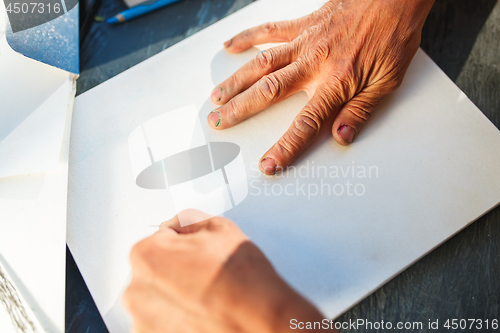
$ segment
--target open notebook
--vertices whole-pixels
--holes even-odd
[[[221,205],[213,208],[213,213],[220,213],[234,220],[264,252],[285,280],[331,318],[336,317],[500,202],[500,133],[422,50],[418,51],[399,90],[385,100],[350,147],[339,146],[327,132],[295,162],[295,170],[279,177],[264,177],[257,169],[257,161],[284,132],[307,101],[305,94],[300,93],[228,130],[214,132],[206,123],[206,115],[216,107],[209,100],[212,89],[268,45],[252,49],[240,55],[230,55],[223,50],[221,43],[240,31],[265,22],[301,17],[320,7],[321,1],[261,0],[81,95],[76,100],[71,140],[68,209],[68,244],[101,314],[111,332],[123,332],[131,325],[119,299],[130,278],[129,251],[136,242],[156,231],[154,227],[189,205],[198,207],[213,195],[219,196]],[[205,172],[198,169],[203,162],[187,158],[168,164],[184,152],[221,142],[231,143],[239,148],[232,154],[234,162],[241,153],[243,164],[224,161],[219,168],[208,164]],[[189,175],[170,177],[172,165],[192,169]],[[156,187],[142,176],[155,174],[156,179],[166,179],[165,184]],[[185,118],[177,118],[180,109],[184,107]]]

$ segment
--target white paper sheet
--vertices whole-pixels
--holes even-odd
[[[317,306],[329,317],[336,317],[500,202],[500,133],[468,99],[422,51],[418,51],[399,90],[385,100],[350,147],[339,146],[327,132],[295,162],[295,168],[282,177],[267,178],[258,172],[257,161],[281,136],[307,101],[305,94],[298,94],[230,129],[222,131],[211,130],[206,123],[206,115],[215,108],[209,98],[212,89],[260,51],[256,47],[240,55],[228,55],[221,47],[223,42],[239,31],[265,22],[299,17],[315,10],[321,4],[313,1],[261,0],[81,95],[76,101],[70,152],[71,171],[68,204],[68,244],[110,332],[123,332],[129,323],[120,304],[120,295],[129,280],[130,269],[128,255],[133,244],[156,231],[152,227],[173,216],[175,209],[169,192],[142,189],[136,185],[129,160],[128,137],[137,126],[157,116],[190,104],[196,104],[207,141],[231,142],[240,145],[250,192],[241,203],[224,214],[235,221],[265,253],[285,280]]]
[[[0,178],[30,173],[40,172],[57,168],[61,150],[66,113],[66,106],[69,94],[69,90],[72,75],[62,70],[28,58],[12,50],[6,40],[5,33],[6,11],[2,1],[0,7],[0,162]]]
[[[49,171],[9,177],[0,179],[0,260],[24,298],[32,309],[45,331],[57,333],[65,331],[65,295],[66,213],[67,202],[68,168],[69,136],[75,86],[72,82],[66,97],[64,133],[62,146],[59,150],[59,163],[56,169]],[[5,332],[0,325],[0,332]]]

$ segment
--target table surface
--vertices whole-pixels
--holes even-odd
[[[428,320],[444,322],[448,319],[500,319],[500,207],[497,207],[399,275],[340,317],[339,321],[363,319],[373,322],[422,322],[426,332]],[[424,26],[421,46],[427,53],[485,114],[500,129],[500,3],[496,0],[437,0]],[[122,25],[110,26],[103,22],[94,21],[81,46],[81,75],[77,82],[77,95],[84,92],[253,2],[255,0],[186,0]],[[67,255],[66,299],[66,332],[77,333],[108,332],[71,255],[68,250]],[[104,0],[96,15],[108,18],[126,8],[122,0]],[[370,330],[362,329],[355,332],[366,332]]]

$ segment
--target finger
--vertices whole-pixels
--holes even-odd
[[[217,231],[229,226],[232,222],[227,219],[219,217],[211,217],[196,223],[185,226],[181,226],[179,216],[177,214],[174,218],[161,224],[160,226],[160,230],[166,230],[164,229],[172,230],[180,234],[191,234],[196,233],[202,231]],[[194,218],[195,220],[199,220],[199,213],[204,214],[204,213],[194,210],[186,210],[180,213],[183,218]]]
[[[378,106],[383,98],[388,92],[374,85],[363,89],[341,108],[334,121],[332,127],[332,134],[335,140],[340,144],[345,146],[353,142],[356,136],[377,106]]]
[[[227,129],[237,124],[263,110],[303,89],[306,82],[310,74],[307,67],[294,61],[293,63],[279,70],[264,76],[249,88],[242,93],[237,95],[226,104],[208,114],[208,122],[211,127],[215,129]]]
[[[246,50],[253,46],[266,43],[285,42],[289,42],[293,40],[304,31],[306,24],[306,18],[299,18],[301,19],[287,21],[275,22],[270,22],[244,31],[224,43],[226,50],[231,53],[238,53]]]
[[[211,96],[212,101],[216,104],[222,105],[226,103],[238,94],[247,89],[264,76],[280,69],[288,65],[297,59],[298,51],[296,46],[290,43],[263,51],[250,61],[243,66],[230,77],[214,89]]]
[[[319,94],[315,94],[301,112],[297,115],[292,124],[287,131],[271,149],[261,158],[260,169],[266,174],[271,175],[283,170],[291,164],[317,137],[323,124],[327,121],[329,114],[335,114],[334,106]]]

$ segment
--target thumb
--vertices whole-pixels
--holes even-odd
[[[227,227],[231,227],[234,223],[227,219],[220,217],[216,217],[194,209],[188,209],[179,213],[171,219],[162,223],[160,226],[160,231],[165,230],[173,230],[179,234],[190,234],[197,233],[201,231],[207,231],[211,232],[215,231],[219,231]]]
[[[340,109],[334,121],[332,128],[332,133],[335,140],[341,145],[346,146],[353,142],[356,136],[359,132],[372,113],[380,103],[387,93],[380,92],[382,91],[373,85],[365,88],[356,95]]]

